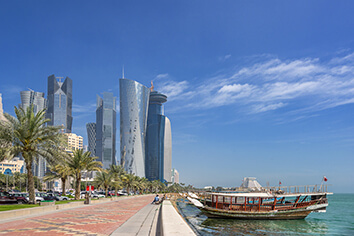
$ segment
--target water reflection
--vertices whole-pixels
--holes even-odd
[[[182,201],[177,204],[187,220],[201,235],[319,235],[328,234],[328,226],[326,222],[318,219],[309,217],[304,220],[244,220],[222,219],[216,219],[208,218],[198,209],[192,205]]]

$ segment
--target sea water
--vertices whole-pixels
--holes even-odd
[[[206,217],[200,210],[186,200],[181,199],[176,203],[180,211],[192,228],[200,235],[347,235],[354,236],[354,194],[335,194],[328,196],[329,205],[326,213],[312,213],[303,220],[247,220],[225,219],[214,219]]]

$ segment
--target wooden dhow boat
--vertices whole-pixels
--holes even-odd
[[[196,200],[196,199],[189,198],[189,200],[207,216],[213,218],[229,218],[249,220],[276,220],[303,219],[312,212],[325,212],[328,205],[328,201],[327,196],[334,193],[327,192],[327,185],[321,185],[318,190],[317,187],[305,186],[279,187],[278,190],[274,191],[275,188],[262,189],[261,191],[247,192],[216,192],[206,193],[203,199]],[[300,187],[304,187],[304,191],[300,191]]]

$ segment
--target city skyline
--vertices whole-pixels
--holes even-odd
[[[283,185],[319,184],[325,174],[333,192],[353,192],[354,138],[354,64],[353,1],[315,1],[309,2],[293,1],[287,2],[271,1],[237,2],[231,1],[215,2],[198,0],[191,2],[183,1],[172,3],[159,1],[132,3],[109,1],[102,5],[91,2],[32,2],[20,1],[3,3],[0,12],[0,25],[4,35],[0,40],[0,70],[0,88],[4,111],[14,115],[12,108],[20,103],[20,92],[30,88],[36,91],[47,92],[46,79],[49,74],[68,75],[73,81],[73,123],[72,132],[82,136],[87,145],[86,124],[95,120],[96,102],[95,95],[107,90],[119,98],[119,80],[123,64],[126,77],[146,86],[153,80],[156,90],[168,96],[169,100],[166,112],[173,123],[173,167],[179,171],[180,182],[200,187],[209,186],[240,186],[244,177],[255,177],[263,185],[277,185],[280,179]]]

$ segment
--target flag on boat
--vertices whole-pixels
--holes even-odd
[[[325,175],[323,178],[323,181],[327,182],[328,180]]]

